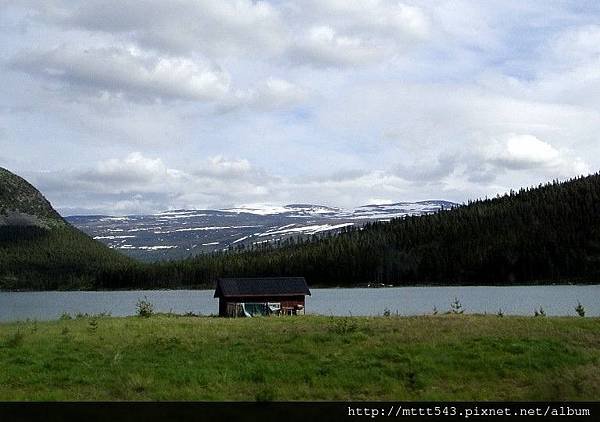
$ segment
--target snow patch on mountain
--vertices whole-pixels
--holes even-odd
[[[147,260],[184,258],[193,254],[208,253],[240,247],[249,247],[253,245],[272,244],[299,236],[303,237],[316,236],[326,233],[338,233],[348,228],[362,230],[365,224],[374,221],[388,221],[394,218],[432,213],[458,206],[450,201],[430,201],[373,203],[352,209],[348,209],[308,204],[291,204],[282,206],[266,204],[253,204],[219,210],[179,209],[166,211],[151,215],[109,216],[79,216],[67,217],[68,221],[91,236],[112,248],[119,249],[136,258]]]

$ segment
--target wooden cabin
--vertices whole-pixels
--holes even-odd
[[[305,296],[311,294],[304,277],[270,277],[268,278],[222,278],[218,280],[214,296],[219,299],[219,316],[230,317],[248,317],[262,315],[297,315],[305,313]]]

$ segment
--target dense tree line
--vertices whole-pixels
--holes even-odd
[[[76,234],[42,234],[40,238],[0,241],[0,280],[4,277],[4,288],[10,287],[6,280],[21,280],[20,287],[68,288],[77,284],[74,280],[81,274],[81,285],[92,288],[209,287],[221,276],[305,276],[311,285],[351,286],[375,282],[398,285],[417,284],[501,284],[567,282],[598,283],[600,275],[600,174],[595,174],[561,183],[557,181],[490,199],[477,200],[453,209],[426,216],[400,218],[387,222],[376,222],[361,228],[350,228],[338,235],[311,239],[292,239],[279,245],[266,245],[253,249],[206,255],[179,261],[144,264],[133,261],[98,245],[88,250],[86,245],[68,257],[49,251],[60,241],[66,250]],[[32,283],[34,274],[42,274],[40,280],[52,276],[46,283]]]
[[[68,289],[86,289],[95,288],[99,281],[98,275],[110,270],[115,275],[120,273],[123,269],[137,264],[129,258],[110,249],[70,226],[64,225],[50,228],[41,226],[0,226],[0,289],[12,290],[23,289],[45,290]]]

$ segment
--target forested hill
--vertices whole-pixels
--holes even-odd
[[[99,285],[98,274],[109,274],[112,280],[127,268],[137,265],[134,261],[110,249],[71,226],[53,209],[49,201],[35,188],[25,180],[5,169],[0,168],[0,289],[10,290],[29,289],[43,290],[93,288]]]
[[[387,223],[373,223],[360,230],[352,230],[335,237],[309,243],[292,245],[278,249],[222,255],[217,257],[201,257],[177,264],[184,274],[187,270],[196,273],[196,278],[209,281],[222,274],[234,276],[273,275],[304,275],[310,284],[347,286],[375,282],[398,285],[419,284],[500,284],[569,282],[600,283],[600,175],[596,174],[561,183],[557,181],[492,199],[479,200],[451,210],[430,215],[397,219]]]

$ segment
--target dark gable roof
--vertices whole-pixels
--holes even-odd
[[[310,291],[303,277],[272,277],[268,278],[223,278],[218,280],[215,292],[214,297],[228,297],[251,296],[277,296],[300,295],[311,295]]]

